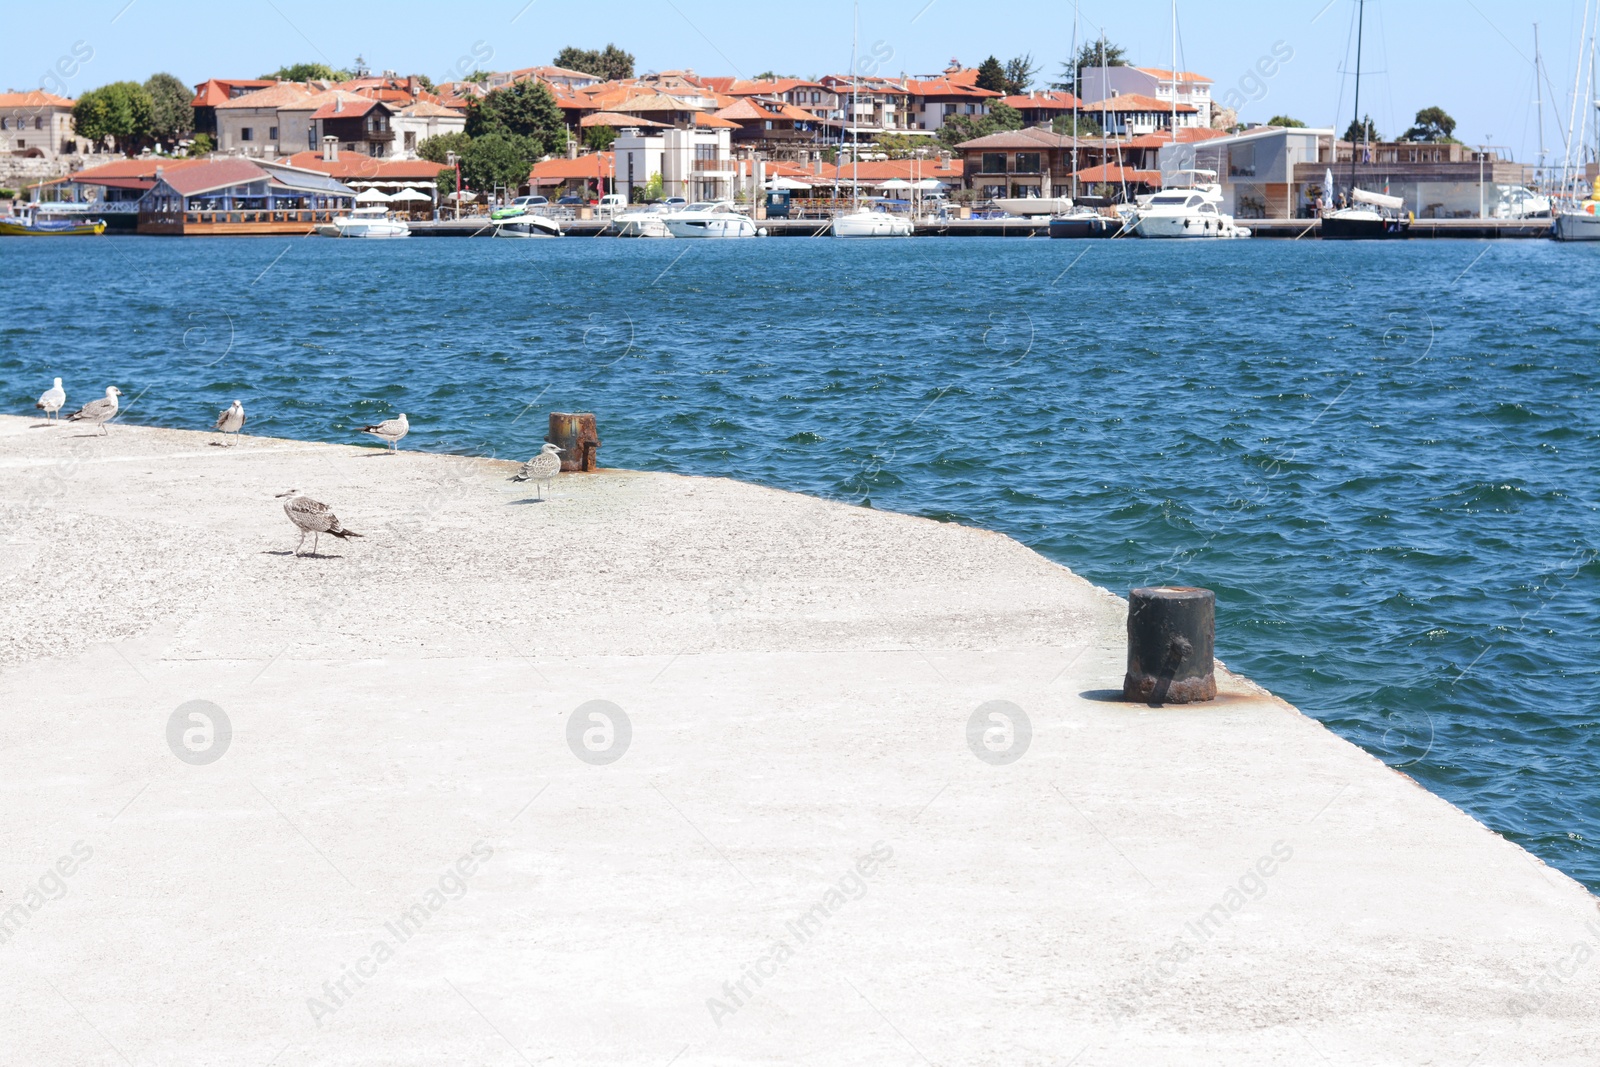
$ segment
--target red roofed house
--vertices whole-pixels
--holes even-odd
[[[1199,125],[1199,112],[1193,105],[1171,102],[1140,94],[1124,94],[1084,104],[1080,113],[1101,124],[1107,133],[1116,136],[1136,136],[1172,129],[1174,116],[1179,127]]]
[[[1212,116],[1211,80],[1192,72],[1183,71],[1176,74],[1167,69],[1126,66],[1113,66],[1104,68],[1085,68],[1082,72],[1082,97],[1086,100],[1098,101],[1123,96],[1145,96],[1155,100],[1170,113],[1175,91],[1181,125],[1192,124],[1209,128]],[[1184,123],[1185,105],[1194,119],[1189,123]],[[1085,111],[1098,106],[1085,104]]]
[[[840,125],[844,125],[854,103],[854,120],[848,124],[865,139],[884,133],[901,133],[917,129],[913,98],[907,82],[873,76],[827,75],[820,79],[833,96],[836,104],[825,112]],[[824,112],[812,107],[819,115]]]
[[[317,91],[302,83],[290,82],[277,82],[265,87],[220,101],[214,107],[216,124],[215,145],[218,151],[258,157],[269,157],[294,151],[306,145],[302,135],[298,141],[294,136],[284,137],[278,111],[317,95]]]
[[[825,124],[818,116],[790,104],[760,101],[755,98],[744,98],[714,113],[716,117],[736,123],[739,128],[732,132],[733,144],[758,149],[774,155],[799,153],[802,158],[808,157],[810,150],[826,140]]]
[[[981,116],[987,114],[992,103],[1005,94],[980,88],[976,85],[977,69],[963,68],[953,59],[951,66],[939,77],[906,80],[912,114],[912,128],[933,132],[939,130],[947,117],[954,115]]]
[[[1081,107],[1081,101],[1070,92],[1049,90],[1051,91],[1035,91],[1023,94],[1004,97],[1002,102],[1020,112],[1025,123],[1030,126],[1050,126],[1056,118],[1072,116],[1075,111]]]
[[[62,156],[92,151],[91,141],[75,136],[72,115],[74,101],[39,90],[21,93],[0,93],[0,152],[15,156],[52,160]]]
[[[276,84],[275,80],[255,79],[214,79],[196,85],[196,94],[193,100],[195,132],[208,134],[215,138],[217,127],[215,110],[218,104]]]

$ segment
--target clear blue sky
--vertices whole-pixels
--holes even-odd
[[[213,76],[254,76],[288,62],[316,59],[347,66],[359,52],[372,68],[425,73],[438,81],[479,64],[473,53],[493,49],[489,68],[507,69],[549,62],[564,44],[597,47],[613,41],[636,56],[640,70],[688,67],[704,74],[755,74],[767,69],[803,76],[846,69],[850,57],[851,4],[837,0],[816,0],[791,6],[711,0],[620,0],[606,7],[553,0],[346,3],[276,0],[240,5],[154,0],[83,0],[61,9],[30,3],[14,10],[0,44],[0,83],[15,89],[36,87],[62,56],[92,47],[94,56],[65,81],[69,96],[103,83],[168,71],[191,83]],[[1556,156],[1569,105],[1583,0],[1368,0],[1363,105],[1387,137],[1405,129],[1418,108],[1438,103],[1458,120],[1457,138],[1476,143],[1490,137],[1527,161],[1536,153],[1532,22],[1540,21],[1545,61],[1557,101],[1546,95],[1548,143]],[[1240,113],[1257,121],[1284,112],[1316,126],[1350,121],[1350,84],[1344,75],[1356,0],[1179,0],[1182,64],[1214,79],[1217,98],[1236,88],[1255,96]],[[880,69],[889,74],[936,72],[952,57],[972,66],[991,53],[1003,58],[1030,51],[1052,79],[1072,46],[1074,5],[1069,1],[873,0],[860,5],[861,52],[893,50]],[[1140,65],[1166,65],[1172,56],[1169,5],[1165,0],[1092,0],[1081,5],[1082,33],[1093,37],[1100,27]],[[1278,41],[1294,56],[1258,85],[1247,79]]]

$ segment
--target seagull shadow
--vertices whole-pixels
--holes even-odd
[[[262,554],[284,557],[319,559],[343,559],[343,555],[335,555],[316,553],[300,553],[293,550],[263,550]]]
[[[1080,698],[1091,701],[1100,702],[1120,703],[1124,701],[1123,691],[1118,689],[1097,689],[1084,691],[1078,694]]]
[[[72,436],[76,438],[99,438],[109,436],[105,434],[95,433],[83,433],[73,434]]]
[[[35,424],[31,424],[29,428],[34,429],[49,428],[58,424],[47,420]]]
[[[526,505],[539,504],[548,502],[548,498],[526,498],[508,502],[508,506],[521,505]]]

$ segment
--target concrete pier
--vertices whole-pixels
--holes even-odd
[[[1002,535],[719,480],[617,471],[560,476],[544,503],[508,478],[516,463],[248,437],[220,448],[213,435],[112,425],[107,436],[1,417],[0,796],[6,816],[0,860],[0,1062],[20,1064],[973,1064],[1593,1064],[1600,1061],[1600,909],[1586,890],[1250,682],[1219,669],[1217,702],[1157,709],[1116,701],[1126,663],[1124,602]],[[360,540],[320,542],[321,559],[290,555],[298,536],[273,496],[292,487],[329,504]]]

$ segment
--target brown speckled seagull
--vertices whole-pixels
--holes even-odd
[[[289,519],[302,533],[294,553],[299,556],[305,536],[309,533],[315,536],[312,555],[316,555],[320,534],[324,532],[341,539],[365,536],[343,528],[338,518],[327,505],[300,494],[298,490],[292,489],[278,495],[278,499],[285,499],[284,510]]]

